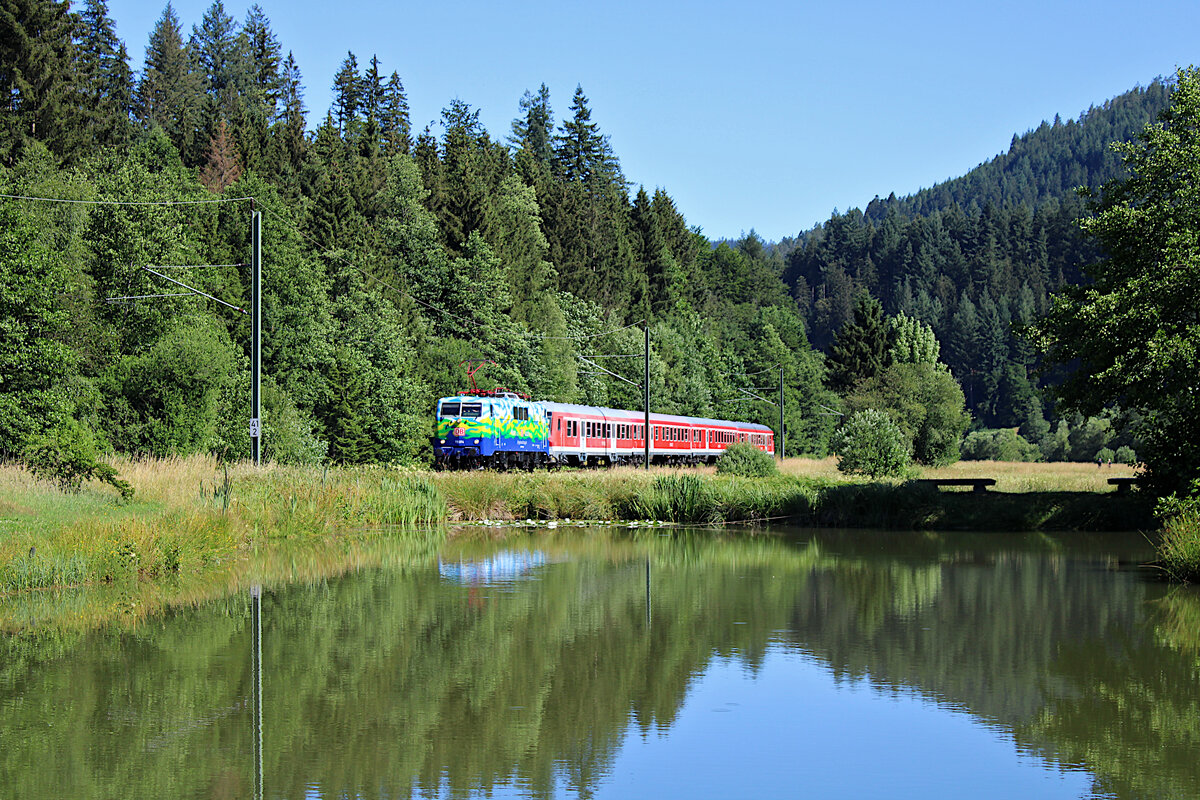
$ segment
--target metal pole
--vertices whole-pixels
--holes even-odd
[[[650,399],[650,382],[649,351],[650,345],[648,319],[645,323],[644,336],[644,430],[645,470],[650,469],[651,452]]]
[[[251,587],[252,608],[252,680],[253,730],[252,741],[254,752],[254,799],[259,800],[263,797],[262,697],[261,601],[261,586],[255,585]]]
[[[251,222],[252,256],[251,262],[252,278],[252,343],[251,366],[252,371],[250,435],[252,460],[257,467],[261,462],[261,410],[260,406],[261,370],[261,212],[253,209]]]
[[[779,443],[778,450],[781,463],[785,456],[784,409],[784,371],[781,365],[780,370],[779,403],[780,420],[779,429]]]

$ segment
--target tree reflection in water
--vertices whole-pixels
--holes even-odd
[[[245,797],[405,797],[478,795],[506,788],[524,797],[589,796],[605,781],[630,727],[647,735],[670,730],[691,687],[715,659],[733,659],[753,673],[773,646],[802,650],[836,676],[943,702],[1010,732],[1020,747],[1058,763],[1087,765],[1099,791],[1122,797],[1200,797],[1200,710],[1194,621],[1200,616],[1195,592],[1170,593],[1130,571],[1106,569],[1126,540],[808,532],[787,536],[728,537],[706,532],[620,536],[608,533],[452,544],[436,559],[427,558],[264,591],[261,601],[261,751],[256,751],[253,598],[239,595],[150,621],[132,632],[102,632],[57,643],[26,636],[0,640],[0,785],[17,797]],[[495,571],[503,563],[522,565],[519,576]],[[261,781],[251,761],[262,755]]]

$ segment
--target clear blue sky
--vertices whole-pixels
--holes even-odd
[[[633,183],[666,189],[687,219],[711,238],[734,237],[753,229],[769,240],[797,234],[828,218],[834,208],[864,207],[875,195],[906,194],[962,173],[1008,148],[1013,133],[1023,133],[1058,113],[1069,119],[1117,94],[1200,60],[1200,2],[1194,0],[1064,2],[1057,0],[819,3],[778,0],[691,3],[468,0],[446,3],[260,1],[285,52],[293,51],[303,74],[310,119],[322,119],[330,104],[332,77],[350,50],[363,66],[376,53],[386,74],[398,70],[406,88],[415,130],[440,118],[440,111],[456,96],[481,111],[481,119],[494,137],[506,137],[524,91],[548,84],[557,123],[568,110],[576,84],[583,86],[594,115]],[[109,0],[108,8],[138,70],[150,32],[166,5],[165,0]],[[212,0],[174,0],[186,35],[198,24]],[[241,23],[251,2],[226,0],[225,11]]]

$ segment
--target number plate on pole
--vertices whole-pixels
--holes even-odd
[[[249,434],[251,438],[259,438],[261,435],[261,426],[259,418],[250,418],[249,423]]]

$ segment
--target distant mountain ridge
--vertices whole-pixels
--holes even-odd
[[[1080,186],[1097,189],[1107,181],[1123,176],[1123,169],[1118,155],[1111,150],[1111,142],[1129,140],[1151,122],[1168,103],[1170,83],[1157,77],[1147,87],[1137,87],[1083,113],[1078,119],[1063,123],[1059,116],[1020,136],[1014,135],[1009,150],[981,164],[964,175],[902,197],[875,198],[866,207],[865,216],[875,222],[882,221],[892,209],[905,217],[925,216],[957,205],[968,211],[990,204],[997,206],[1022,205],[1033,207],[1069,196]]]
[[[1014,333],[1047,311],[1057,290],[1083,279],[1083,267],[1100,257],[1095,244],[1081,235],[1077,221],[1088,211],[1076,188],[1100,189],[1105,183],[1124,176],[1124,166],[1110,144],[1132,139],[1169,104],[1170,83],[1157,79],[1146,87],[1133,89],[1065,123],[1059,118],[1013,139],[1010,149],[961,176],[903,198],[874,199],[865,209],[832,214],[827,222],[779,245],[786,262],[782,277],[804,316],[810,342],[825,349],[852,315],[856,297],[865,291],[880,301],[888,314],[904,314],[931,325],[941,344],[941,357],[963,387],[975,424],[985,427],[1018,427],[1034,442],[1052,435],[1053,411],[1038,394],[1037,356],[1030,343]]]

